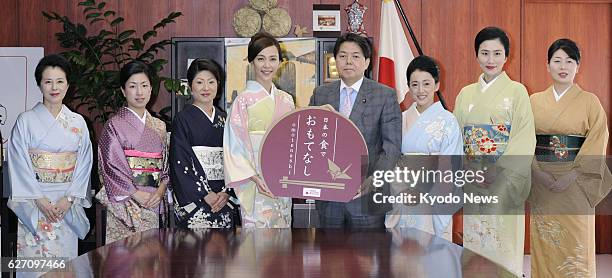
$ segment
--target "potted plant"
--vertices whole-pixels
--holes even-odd
[[[158,94],[162,82],[168,92],[175,92],[181,90],[181,84],[179,80],[175,80],[159,75],[163,68],[169,62],[165,59],[156,57],[159,51],[172,43],[170,39],[156,40],[159,30],[174,22],[176,18],[181,16],[182,12],[172,12],[139,37],[134,30],[120,28],[124,19],[106,6],[106,2],[93,0],[78,2],[78,6],[84,6],[83,15],[90,28],[95,23],[102,24],[99,32],[93,33],[88,31],[88,27],[80,23],[75,23],[66,16],[62,16],[54,12],[43,12],[43,16],[50,22],[57,22],[63,24],[63,31],[55,34],[61,46],[67,50],[59,54],[66,57],[72,64],[71,91],[66,97],[67,103],[71,104],[75,110],[85,106],[89,114],[84,116],[94,123],[104,124],[120,107],[125,105],[125,99],[120,90],[119,71],[124,64],[134,60],[141,60],[151,65],[158,77],[152,81],[153,96]],[[168,114],[171,107],[166,107],[157,113],[152,112],[169,124],[170,118]]]

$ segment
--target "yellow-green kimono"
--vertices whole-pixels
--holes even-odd
[[[558,179],[572,172],[577,175],[565,190],[556,192],[534,180],[530,200],[532,211],[530,235],[531,249],[531,268],[533,277],[596,277],[595,260],[595,207],[610,191],[612,184],[612,176],[604,161],[609,136],[605,112],[597,97],[593,94],[582,90],[578,85],[572,85],[558,101],[555,97],[552,86],[546,90],[532,95],[531,100],[538,142],[536,149],[537,161],[533,162],[534,171],[543,171]]]
[[[485,188],[466,186],[463,192],[471,194],[498,196],[498,204],[479,205],[466,203],[464,208],[463,243],[465,247],[499,264],[515,275],[521,276],[523,271],[524,241],[524,203],[529,193],[530,183],[530,165],[536,142],[534,128],[533,116],[526,88],[521,84],[510,79],[505,72],[503,72],[488,84],[484,83],[483,76],[479,76],[479,81],[463,88],[456,100],[454,113],[463,132],[465,158],[473,162],[485,157],[496,162],[487,164],[489,174],[495,168],[495,176],[487,181],[491,184]],[[470,168],[472,163],[468,162]]]
[[[267,129],[272,127],[272,123],[295,109],[293,101],[290,95],[278,89],[273,85],[270,93],[260,84],[255,81],[247,81],[247,87],[234,101],[228,114],[228,122],[225,126],[224,133],[223,153],[224,157],[224,175],[226,186],[233,188],[240,203],[242,227],[247,228],[253,227],[262,228],[289,228],[291,224],[291,197],[281,197],[271,198],[260,193],[257,187],[250,177],[261,174],[259,162],[259,152],[262,141]]]

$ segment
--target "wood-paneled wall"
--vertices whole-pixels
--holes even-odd
[[[435,57],[442,65],[442,90],[451,109],[457,94],[462,87],[475,81],[480,71],[476,62],[473,41],[475,35],[482,27],[495,25],[507,30],[511,44],[510,56],[505,68],[512,78],[525,84],[531,93],[545,89],[551,82],[546,69],[546,49],[557,38],[566,37],[574,39],[581,47],[583,58],[576,81],[585,89],[594,93],[599,97],[611,123],[612,103],[610,79],[612,67],[612,0],[495,0],[400,0],[425,54]],[[247,4],[249,0],[106,0],[107,4],[125,18],[123,28],[131,28],[141,31],[146,30],[171,11],[180,11],[185,15],[179,18],[177,23],[160,32],[160,37],[180,37],[184,36],[203,37],[231,37],[236,36],[231,25],[233,14],[237,9]],[[40,11],[55,11],[83,23],[82,7],[77,7],[78,0],[2,0],[3,7],[0,11],[0,46],[44,46],[46,54],[61,51],[53,33],[61,30],[61,25],[46,23]],[[287,9],[292,17],[294,25],[306,26],[311,32],[312,4],[339,4],[344,8],[354,0],[278,0],[279,6]],[[360,0],[368,9],[365,18],[365,28],[377,43],[379,31],[380,0]],[[612,216],[599,216],[598,221],[598,252],[612,253]],[[162,93],[155,101],[154,111],[169,104],[169,94]],[[346,30],[347,14],[342,10],[342,29]],[[159,53],[169,60],[169,52]]]

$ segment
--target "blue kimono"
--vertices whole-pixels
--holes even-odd
[[[78,238],[84,239],[89,230],[89,223],[83,208],[91,206],[90,193],[90,176],[92,164],[92,151],[88,128],[82,116],[69,110],[66,106],[63,106],[56,119],[42,103],[38,103],[34,108],[20,114],[13,128],[8,147],[8,158],[11,194],[8,205],[15,213],[19,219],[17,253],[19,257],[77,257]],[[35,203],[35,199],[46,198],[54,204],[67,195],[74,198],[73,204],[61,221],[54,223],[50,222],[38,208]]]
[[[445,161],[451,162],[448,156],[463,154],[462,136],[456,119],[453,114],[443,108],[439,102],[435,102],[422,113],[417,112],[416,102],[402,114],[402,143],[401,150],[403,155],[435,155],[444,156],[438,163]],[[452,234],[450,224],[452,219],[452,215],[443,214],[439,211],[432,211],[431,215],[420,215],[414,212],[410,212],[413,208],[403,205],[397,205],[387,215],[385,223],[387,228],[413,227],[450,239]],[[430,192],[436,195],[443,195],[440,193],[435,190],[448,190],[448,185],[434,185]],[[394,184],[395,193],[400,193],[406,189],[406,184]],[[425,167],[433,171],[433,167]],[[415,211],[423,211],[420,207]],[[426,204],[420,206],[430,206]],[[404,157],[399,160],[408,158]]]

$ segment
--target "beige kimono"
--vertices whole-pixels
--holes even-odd
[[[582,90],[578,85],[574,85],[556,102],[552,85],[547,90],[531,95],[531,103],[535,118],[536,135],[574,135],[586,137],[574,161],[562,160],[558,162],[535,161],[533,165],[534,171],[542,171],[550,173],[556,180],[574,170],[579,175],[563,192],[553,192],[546,186],[534,181],[530,198],[532,210],[530,238],[531,244],[531,269],[533,277],[596,277],[595,260],[595,207],[608,193],[612,186],[612,176],[605,164],[605,154],[609,136],[605,112],[597,97],[593,94]]]

